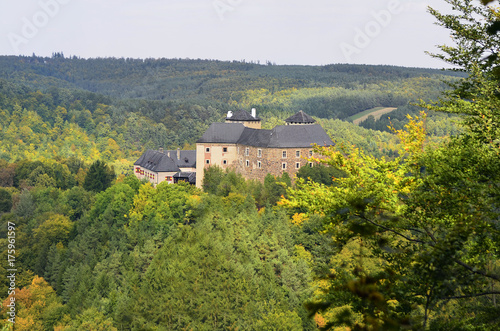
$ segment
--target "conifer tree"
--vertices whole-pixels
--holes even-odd
[[[108,166],[104,161],[96,160],[90,167],[85,177],[83,187],[88,191],[100,192],[105,190],[112,185],[115,175],[113,168]]]

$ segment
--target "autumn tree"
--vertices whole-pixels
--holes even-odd
[[[16,289],[15,298],[16,307],[15,330],[31,331],[52,329],[63,319],[65,311],[61,300],[49,284],[41,277],[35,276],[30,285],[21,289]],[[5,313],[6,307],[10,300],[9,296],[4,302],[3,306],[4,308],[2,312]]]
[[[488,300],[499,294],[500,275],[491,265],[491,261],[498,261],[498,244],[500,240],[498,228],[498,206],[500,199],[495,188],[500,181],[500,158],[497,152],[478,140],[469,139],[469,144],[460,137],[440,148],[424,149],[425,136],[424,121],[412,118],[404,131],[397,132],[401,140],[399,157],[391,161],[375,158],[356,148],[341,150],[320,147],[318,151],[327,158],[320,161],[343,170],[347,176],[335,179],[337,185],[328,187],[315,182],[299,183],[298,189],[290,191],[290,199],[284,202],[290,207],[326,216],[326,228],[334,237],[338,247],[344,247],[354,239],[358,242],[360,254],[350,273],[341,278],[343,270],[334,268],[333,282],[323,298],[310,304],[312,311],[323,311],[351,303],[355,311],[342,310],[327,326],[342,325],[372,326],[384,329],[397,328],[406,325],[416,328],[424,328],[429,325],[430,315],[438,322],[447,317],[437,314],[438,309],[453,300],[461,300],[473,306],[477,315],[489,316],[486,307]],[[379,268],[367,268],[367,261],[374,258],[380,259]],[[488,328],[497,323],[490,319],[483,327]],[[334,292],[345,293],[341,297],[334,300]],[[363,317],[361,321],[355,319],[355,312]]]

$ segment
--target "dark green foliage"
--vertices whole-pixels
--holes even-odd
[[[93,200],[92,194],[87,191],[81,187],[74,187],[64,193],[64,198],[65,202],[64,203],[69,209],[68,213],[72,221],[74,221],[80,218],[86,211],[90,210]]]
[[[36,207],[32,194],[27,190],[22,190],[19,196],[19,202],[15,205],[14,212],[17,215],[25,219],[26,220],[30,219],[33,214],[34,214]]]
[[[12,208],[12,196],[10,192],[4,189],[0,188],[0,214],[10,212],[11,208]]]
[[[301,167],[297,173],[297,177],[305,180],[306,181],[311,180],[315,182],[320,183],[327,185],[334,185],[334,178],[338,178],[346,175],[341,171],[335,168],[331,167],[327,167],[320,164],[313,167],[307,166]]]
[[[272,205],[276,204],[282,197],[286,195],[286,189],[291,186],[291,181],[289,176],[285,171],[281,177],[275,177],[270,174],[266,175],[264,182],[265,194],[267,202]]]
[[[202,185],[204,192],[210,193],[213,194],[217,194],[218,188],[224,176],[224,172],[223,171],[220,167],[216,166],[211,166],[207,168],[205,168],[204,172],[203,185]]]
[[[69,329],[90,328],[122,329],[179,328],[188,326],[197,330],[228,329],[276,329],[275,323],[279,321],[281,330],[315,330],[314,322],[309,319],[302,303],[312,293],[309,264],[297,255],[288,218],[284,212],[269,207],[259,215],[256,206],[256,202],[248,192],[256,190],[256,182],[246,182],[233,173],[226,173],[220,181],[219,196],[204,193],[189,184],[170,185],[163,183],[154,188],[149,184],[143,184],[134,177],[128,177],[97,194],[79,187],[63,190],[52,187],[36,187],[21,194],[16,212],[27,221],[21,222],[13,212],[9,219],[17,224],[17,239],[20,246],[18,257],[19,268],[28,269],[47,280],[63,304],[46,316],[51,328],[60,324],[66,325]],[[284,176],[277,180],[290,184],[290,177]]]
[[[240,175],[228,169],[224,172],[221,168],[212,166],[205,170],[205,176],[203,182],[203,188],[205,192],[222,197],[227,197],[233,194],[239,194],[242,196],[250,196],[254,199],[254,203],[259,207],[263,207],[267,205],[274,205],[284,196],[286,196],[286,188],[291,186],[291,180],[288,173],[284,172],[281,176],[275,177],[269,173],[266,177],[263,184],[258,181],[247,181]]]
[[[384,66],[338,64],[322,66],[270,66],[234,61],[187,60],[175,59],[120,59],[112,58],[84,59],[1,56],[0,61],[0,72],[3,77],[10,77],[14,81],[26,83],[35,88],[42,89],[52,85],[61,88],[83,89],[123,99],[141,98],[154,100],[182,98],[187,99],[216,99],[227,101],[235,98],[244,90],[268,88],[274,92],[292,88],[334,86],[340,86],[350,90],[359,84],[363,87],[372,84],[376,84],[383,80],[396,81],[418,77],[430,77],[444,74],[438,70]],[[109,104],[109,98],[81,91],[78,100],[86,100],[80,103],[81,108],[86,108],[92,111],[98,103]],[[49,102],[61,102],[68,96],[52,87],[55,95]],[[364,109],[371,108],[372,104],[362,97],[340,101],[347,103],[356,102],[367,102]],[[378,103],[388,102],[394,105],[394,96],[381,94],[376,96],[381,99]],[[456,73],[444,73],[451,76]],[[150,113],[156,112],[151,108]]]
[[[113,168],[108,166],[104,161],[96,160],[90,167],[85,177],[85,182],[84,180],[83,186],[87,191],[100,192],[105,190],[110,187],[112,183],[115,178],[115,174]]]
[[[240,198],[231,195],[225,198],[207,197],[210,209],[205,209],[193,227],[179,227],[165,242],[146,272],[142,297],[149,298],[141,309],[143,318],[134,322],[135,327],[150,328],[156,325],[175,329],[189,327],[199,330],[225,329],[229,328],[254,329],[269,317],[282,314],[291,316],[284,319],[294,330],[302,329],[302,322],[297,313],[292,313],[294,309],[300,309],[301,298],[308,293],[307,281],[308,277],[307,267],[291,259],[292,247],[288,244],[290,236],[284,215],[268,214],[261,220],[256,216],[255,206],[250,205],[237,213],[233,211],[231,200]],[[260,249],[251,248],[255,244]]]

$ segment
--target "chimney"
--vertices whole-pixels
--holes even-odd
[[[180,160],[180,148],[177,148],[177,159]]]
[[[159,152],[162,153],[164,152],[164,150],[161,146],[161,148],[159,148]]]
[[[233,112],[232,111],[228,111],[227,116],[227,118],[231,118],[233,116]]]
[[[256,108],[252,108],[251,113],[252,117],[256,118]]]
[[[170,157],[170,151],[167,151],[167,156]]]

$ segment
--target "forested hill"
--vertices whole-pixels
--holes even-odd
[[[336,64],[321,66],[298,66],[249,63],[242,61],[229,62],[210,60],[102,58],[93,59],[67,58],[56,52],[52,57],[0,56],[0,78],[41,91],[51,91],[55,88],[83,90],[105,95],[129,109],[142,108],[153,121],[160,121],[164,116],[165,102],[188,103],[218,109],[221,118],[227,110],[257,108],[262,118],[276,117],[282,118],[301,110],[319,118],[345,120],[355,114],[374,107],[406,107],[392,114],[384,116],[377,127],[370,122],[370,128],[386,130],[388,117],[399,120],[404,119],[406,114],[416,110],[406,108],[409,102],[420,100],[435,100],[448,86],[443,82],[463,77],[462,73],[432,69],[387,66]],[[138,105],[130,100],[146,100],[159,102],[154,106]]]
[[[142,97],[151,99],[206,98],[224,101],[234,100],[238,101],[246,90],[261,89],[268,89],[274,92],[295,88],[307,88],[338,87],[353,89],[364,87],[368,84],[379,84],[383,82],[395,82],[422,77],[428,79],[448,75],[456,76],[456,73],[430,69],[407,68],[403,67],[341,64],[321,66],[302,66],[264,65],[236,61],[230,62],[209,60],[102,58],[93,59],[65,58],[60,54],[55,54],[52,58],[42,57],[0,56],[0,77],[40,89],[51,86],[82,89],[120,98],[131,98]]]

